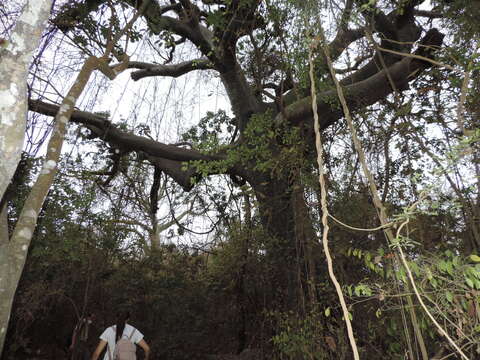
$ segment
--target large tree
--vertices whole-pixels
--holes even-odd
[[[349,0],[332,2],[329,8],[319,1],[191,0],[167,1],[151,1],[143,16],[147,28],[143,35],[156,44],[163,44],[166,61],[162,64],[151,62],[148,51],[129,62],[132,80],[138,81],[150,77],[178,77],[194,71],[209,71],[220,78],[230,103],[233,116],[230,124],[234,129],[228,142],[217,142],[214,137],[202,144],[198,142],[167,144],[127,131],[113,119],[80,110],[73,112],[72,121],[89,129],[92,138],[99,139],[110,147],[115,171],[122,157],[128,160],[128,154],[135,153],[159,172],[164,172],[186,191],[191,191],[201,179],[216,174],[229,175],[236,184],[248,183],[254,192],[262,225],[270,237],[264,247],[271,274],[268,304],[281,309],[293,309],[308,295],[313,303],[318,295],[313,287],[306,291],[316,274],[320,258],[317,244],[316,225],[311,222],[311,211],[304,198],[305,174],[316,172],[313,163],[315,152],[311,89],[307,74],[309,44],[319,34],[318,21],[324,21],[328,39],[325,45],[341,77],[340,81],[349,110],[360,119],[372,109],[394,103],[397,114],[405,114],[423,105],[424,98],[411,96],[402,104],[402,94],[408,94],[412,84],[423,84],[423,93],[434,89],[447,75],[438,72],[429,74],[432,67],[443,67],[434,57],[442,50],[445,35],[451,38],[456,34],[444,34],[436,28],[445,8],[466,11],[454,1],[429,2],[420,0],[388,1]],[[94,34],[96,16],[108,6],[139,7],[144,1],[128,1],[87,0],[79,2],[67,2],[52,20],[64,33],[77,35],[73,39],[83,39],[78,33]],[[317,88],[316,98],[321,131],[324,137],[335,136],[331,128],[342,123],[344,116],[324,53],[319,46],[314,59]],[[38,99],[30,99],[30,110],[53,117],[58,111],[58,106]],[[184,49],[190,45],[189,60],[176,55],[176,49]],[[479,248],[478,237],[473,237],[471,248]],[[391,121],[389,116],[379,116],[378,120]],[[384,192],[388,191],[388,174],[386,176]],[[335,147],[326,156],[334,156]]]
[[[122,131],[106,120],[92,114],[78,111],[72,116],[74,121],[87,127],[93,134],[124,154],[130,152],[142,153],[155,167],[163,171],[188,191],[201,176],[218,173],[228,174],[238,182],[247,181],[252,187],[256,195],[263,224],[275,241],[268,250],[273,259],[279,259],[276,280],[288,303],[295,298],[292,290],[297,288],[294,267],[298,234],[303,234],[309,243],[315,237],[312,226],[309,222],[304,200],[294,189],[302,186],[297,164],[283,164],[285,151],[294,146],[284,138],[295,129],[305,141],[304,152],[307,158],[313,154],[313,121],[308,80],[302,79],[301,64],[289,64],[294,58],[286,52],[289,46],[298,50],[297,59],[306,65],[307,59],[301,57],[302,42],[306,44],[316,35],[315,19],[321,10],[313,1],[296,6],[291,2],[265,2],[253,1],[170,1],[167,5],[153,1],[144,17],[152,39],[168,35],[171,39],[170,51],[175,51],[176,43],[191,42],[201,56],[175,64],[154,64],[143,58],[130,62],[132,79],[137,81],[150,76],[180,76],[191,71],[212,70],[218,74],[225,88],[234,114],[235,136],[231,144],[207,152],[161,143]],[[341,81],[350,110],[355,112],[385,99],[393,92],[406,90],[432,63],[428,60],[442,44],[443,35],[429,23],[418,21],[419,16],[434,17],[434,13],[416,10],[424,2],[417,0],[403,1],[396,5],[349,0],[338,4],[342,9],[340,13],[335,13],[339,24],[327,24],[333,28],[328,45],[333,61],[339,60],[350,47],[359,46],[357,41],[371,34],[380,41],[357,66],[353,67]],[[322,131],[344,117],[333,86],[329,80],[325,57],[319,52],[316,60],[317,76],[323,83],[317,95],[317,103]],[[87,1],[67,7],[56,19],[65,32],[74,31],[73,24],[78,24],[91,12],[98,10],[105,1]],[[59,108],[33,99],[30,103],[30,110],[53,116]],[[294,28],[295,22],[288,19],[288,12],[304,22],[303,28]],[[124,1],[119,3],[139,6],[141,2]],[[269,166],[259,166],[267,157],[270,161]]]

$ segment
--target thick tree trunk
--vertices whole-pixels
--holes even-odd
[[[317,271],[316,264],[320,256],[320,248],[318,238],[313,227],[310,213],[304,197],[304,187],[300,184],[295,184],[292,194],[292,204],[294,213],[295,229],[295,236],[297,247],[297,255],[299,262],[302,266],[301,277],[302,286],[308,294],[308,302],[311,306],[318,301],[316,287]]]
[[[257,195],[262,222],[270,237],[266,245],[266,253],[268,264],[272,270],[271,288],[268,293],[271,297],[271,303],[277,310],[291,310],[303,312],[316,300],[315,281],[315,258],[319,256],[318,248],[315,244],[317,240],[305,201],[302,188],[291,184],[289,178],[271,178],[267,181],[252,185]],[[269,185],[260,185],[265,183]]]
[[[270,283],[271,287],[266,293],[271,297],[266,301],[279,310],[283,310],[296,308],[297,304],[296,288],[297,289],[295,238],[293,209],[290,202],[291,190],[288,182],[281,179],[271,179],[268,181],[264,181],[259,184],[252,184],[258,201],[260,214],[263,225],[268,235],[268,239],[265,240],[266,259],[271,270],[270,274],[271,278]]]
[[[245,227],[243,228],[244,238],[242,238],[241,251],[241,263],[237,279],[236,280],[236,297],[238,309],[238,340],[237,353],[239,354],[243,352],[247,345],[247,314],[248,312],[246,304],[247,300],[246,291],[246,284],[247,266],[249,258],[250,239],[252,235],[252,210],[249,195],[245,193],[243,194],[244,204],[244,214],[245,212],[244,221]]]

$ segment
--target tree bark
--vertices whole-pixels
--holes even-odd
[[[13,31],[9,44],[5,50],[0,50],[0,94],[0,199],[4,194],[20,160],[22,151],[25,133],[27,109],[27,77],[32,56],[37,47],[51,8],[51,0],[43,0],[39,1],[27,1]]]
[[[0,351],[2,350],[11,311],[14,296],[24,267],[29,247],[36,225],[38,216],[56,173],[68,121],[72,113],[76,101],[81,94],[92,73],[95,69],[98,60],[90,57],[85,63],[70,91],[64,99],[55,119],[55,126],[50,140],[48,144],[46,157],[41,171],[26,200],[10,240],[1,246],[0,263],[1,274],[0,285],[2,292],[2,299],[0,303],[0,328],[5,330],[0,335]]]
[[[22,13],[17,21],[11,37],[10,44],[6,49],[0,52],[0,77],[2,81],[0,85],[0,198],[2,198],[15,172],[21,157],[25,133],[27,109],[27,77],[32,56],[37,47],[52,5],[50,0],[28,1],[24,7]],[[14,269],[11,265],[11,244],[8,240],[8,230],[6,234],[2,227],[0,244],[0,355],[3,349],[10,313],[11,304],[16,287]],[[4,207],[2,214],[2,220],[6,216]]]
[[[263,179],[257,183],[252,183],[259,205],[259,210],[262,223],[267,233],[267,238],[265,242],[266,261],[271,269],[271,278],[270,283],[271,287],[267,292],[267,302],[275,309],[282,311],[297,309],[299,305],[298,299],[300,285],[297,270],[297,256],[295,244],[295,219],[292,198],[292,186],[284,176],[275,178]]]
[[[39,214],[57,171],[64,139],[67,129],[67,125],[74,111],[75,104],[81,95],[94,71],[99,70],[112,81],[118,74],[128,67],[129,57],[125,54],[122,59],[122,63],[114,67],[108,66],[108,60],[117,42],[133,24],[146,7],[142,6],[140,10],[134,15],[121,31],[117,33],[113,39],[108,40],[103,56],[99,58],[91,56],[85,61],[75,81],[63,101],[55,116],[55,124],[51,138],[47,146],[47,152],[42,169],[25,202],[10,240],[1,250],[0,264],[1,274],[7,274],[0,278],[0,288],[3,296],[0,305],[0,352],[2,351],[14,296],[24,267],[29,247],[36,225]]]
[[[250,7],[242,8],[245,16],[227,7],[224,13],[227,28],[217,26],[201,21],[191,2],[185,1],[162,7],[154,1],[145,16],[150,30],[156,34],[165,29],[192,42],[201,53],[202,65],[218,72],[228,95],[240,134],[240,139],[220,154],[207,155],[193,149],[186,149],[161,143],[119,130],[114,125],[85,112],[75,112],[73,120],[83,124],[91,130],[93,135],[127,152],[139,152],[188,191],[194,186],[191,179],[210,174],[199,174],[192,168],[185,169],[181,162],[196,160],[208,162],[226,160],[229,152],[235,152],[235,146],[246,146],[255,149],[255,139],[247,139],[244,131],[254,115],[264,115],[269,109],[273,118],[270,130],[276,131],[283,127],[302,127],[302,136],[313,150],[313,128],[311,100],[307,86],[294,91],[278,93],[279,104],[265,104],[250,83],[235,53],[237,39],[244,31],[251,32],[256,24],[248,24],[259,2],[253,2]],[[301,189],[295,190],[292,175],[296,170],[291,168],[273,174],[259,172],[255,164],[240,157],[236,163],[221,171],[244,179],[252,185],[258,200],[261,219],[269,237],[266,241],[266,258],[272,269],[272,278],[270,291],[271,303],[278,309],[293,309],[298,306],[298,291],[304,292],[306,275],[315,273],[316,250],[312,242],[316,238]],[[426,33],[415,53],[411,54],[411,48],[421,34],[412,12],[418,1],[406,1],[402,7],[402,11],[393,11],[388,15],[375,11],[366,15],[373,32],[396,42],[383,42],[382,47],[403,51],[406,56],[382,54],[387,68],[376,67],[379,54],[375,55],[369,63],[342,82],[347,103],[351,111],[362,109],[383,99],[394,91],[401,91],[424,70],[432,66],[428,59],[414,58],[408,55],[432,56],[435,47],[442,45],[443,35],[434,28]],[[337,97],[337,91],[333,87],[317,93],[317,103],[321,119],[320,125],[322,130],[339,121],[344,115]],[[364,36],[364,29],[348,30],[348,19],[354,2],[348,1],[343,17],[345,22],[330,46],[334,57],[339,57],[352,42]],[[176,76],[196,69],[192,61],[173,65],[163,65],[154,67],[138,62],[135,67],[149,70],[151,75]],[[53,105],[31,101],[32,110],[47,114],[52,113]],[[272,139],[272,154],[274,158],[289,146],[278,139]],[[177,19],[163,14],[173,9],[177,14]],[[309,295],[312,302],[315,298],[315,288],[310,288]],[[318,53],[318,62],[325,63],[323,55]],[[134,7],[142,3],[128,1]],[[143,71],[133,76],[149,73]]]
[[[295,229],[295,239],[297,246],[297,257],[302,270],[299,272],[301,276],[300,280],[305,293],[308,293],[308,302],[307,306],[313,305],[317,302],[316,279],[316,261],[320,256],[320,252],[318,238],[314,230],[309,210],[304,197],[304,188],[300,183],[296,183],[293,190],[292,199],[294,215]]]

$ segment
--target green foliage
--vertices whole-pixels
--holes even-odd
[[[476,254],[465,257],[448,250],[439,255],[417,255],[415,259],[407,261],[417,286],[429,309],[437,319],[442,319],[448,333],[453,335],[458,343],[465,343],[476,344],[480,339],[478,328],[480,321],[480,315],[475,309],[480,300],[480,264],[475,260],[480,260]],[[408,293],[410,282],[407,278],[406,269],[401,265],[395,262],[390,266],[392,257],[386,256],[380,248],[376,255],[363,252],[357,249],[352,249],[348,255],[363,259],[365,264],[369,264],[368,258],[374,257],[374,264],[370,266],[373,271],[369,277],[358,284],[347,286],[345,292],[352,298],[367,298],[380,300],[380,305],[375,313],[377,318],[381,319],[386,312],[390,312],[395,309],[396,305],[395,297],[399,288]],[[418,311],[420,327],[434,341],[437,336],[436,329],[422,312]],[[401,318],[389,317],[387,334],[395,337],[399,327],[402,327]],[[401,347],[399,343],[390,343],[390,349],[391,353],[399,353]],[[382,271],[392,266],[396,271]],[[461,328],[460,333],[457,326]]]
[[[264,256],[262,252],[265,234],[258,228],[243,233],[241,225],[233,222],[225,235],[231,241],[207,248],[205,252],[174,245],[163,245],[146,253],[127,227],[120,226],[114,221],[119,219],[114,205],[103,202],[101,208],[97,202],[101,200],[95,186],[85,186],[87,180],[72,182],[61,170],[47,200],[35,234],[15,305],[4,359],[18,359],[55,353],[57,358],[62,358],[73,329],[82,314],[93,312],[95,318],[88,343],[90,349],[94,348],[103,329],[114,321],[115,309],[126,308],[132,313],[132,323],[141,329],[158,356],[176,360],[218,352],[236,342],[241,315],[254,323],[261,312],[266,270],[262,262]],[[248,326],[247,331],[262,336],[259,327]],[[56,331],[44,332],[46,326],[54,326]],[[239,276],[241,268],[245,268],[243,278]],[[240,303],[240,285],[244,295]]]
[[[438,7],[438,11],[445,14],[444,24],[450,27],[455,31],[451,32],[454,34],[454,42],[460,43],[472,40],[480,34],[480,27],[477,20],[480,13],[480,7],[478,3],[474,1],[470,2],[465,2],[461,0],[435,0],[434,2]]]
[[[218,28],[225,28],[226,24],[226,21],[221,10],[215,10],[213,11],[208,13],[207,20],[208,24],[209,24]]]
[[[278,334],[273,336],[272,340],[275,347],[278,350],[280,359],[296,359],[300,358],[309,359],[327,359],[326,350],[324,346],[324,339],[322,335],[322,328],[321,315],[316,311],[312,311],[303,318],[300,318],[292,313],[274,313],[270,315],[276,320],[278,329]]]
[[[229,168],[236,165],[253,165],[253,169],[261,173],[267,173],[274,177],[287,169],[302,167],[305,161],[303,151],[303,141],[297,128],[287,129],[275,127],[271,114],[267,112],[261,115],[253,115],[248,123],[243,135],[242,142],[234,145],[227,145],[221,135],[224,126],[230,133],[233,129],[231,121],[222,110],[215,114],[209,113],[203,118],[198,127],[191,128],[182,138],[186,141],[193,141],[198,149],[210,155],[222,154],[226,155],[223,160],[207,161],[200,160],[187,162],[184,167],[192,166],[205,177],[210,174],[227,173]],[[281,149],[278,144],[282,144]]]
[[[121,22],[125,17],[127,8],[125,4],[119,4],[111,7],[98,1],[87,1],[85,2],[67,2],[61,7],[59,12],[53,21],[61,30],[71,33],[74,44],[88,53],[98,55],[102,54],[104,50],[104,45],[118,33],[125,26],[125,22]],[[134,42],[139,41],[142,37],[142,33],[134,27],[125,32],[130,42]],[[124,52],[121,44],[116,44],[115,48],[120,55]],[[99,8],[102,15],[90,13],[94,8]]]
[[[233,133],[233,120],[228,116],[224,110],[220,110],[215,113],[208,111],[207,113],[196,126],[192,127],[183,134],[182,135],[182,140],[185,141],[192,142],[196,148],[207,154],[217,152],[220,146],[225,145],[228,143],[227,137]]]

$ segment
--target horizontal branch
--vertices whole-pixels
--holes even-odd
[[[158,34],[163,30],[167,30],[187,39],[193,43],[204,55],[209,57],[213,62],[218,64],[218,60],[213,50],[213,35],[210,30],[198,22],[194,26],[179,19],[164,15],[163,16],[159,16],[154,13],[147,13],[144,15],[148,24],[153,33]]]
[[[401,56],[413,58],[421,60],[426,62],[430,62],[432,64],[440,67],[444,67],[447,69],[454,71],[455,69],[454,67],[448,64],[444,63],[442,63],[433,59],[428,58],[424,56],[418,55],[417,54],[405,53],[393,50],[387,49],[381,47],[377,47],[380,51],[394,54]]]
[[[195,183],[195,180],[201,179],[201,175],[196,170],[193,166],[186,166],[184,163],[163,158],[149,156],[147,158],[150,163],[160,168],[163,172],[169,176],[179,185],[186,191],[190,191],[193,187]]]
[[[181,162],[197,160],[202,160],[209,161],[223,159],[220,156],[206,155],[195,150],[182,148],[172,145],[165,144],[140,136],[134,134],[121,131],[109,121],[92,113],[77,110],[72,113],[71,121],[85,125],[97,137],[125,151],[141,151],[149,155]],[[54,116],[58,112],[59,106],[47,103],[37,100],[29,100],[29,110],[49,116]]]
[[[213,64],[206,58],[201,58],[183,62],[177,64],[169,65],[156,64],[134,61],[130,62],[128,67],[130,68],[141,69],[138,71],[131,72],[131,78],[136,81],[145,77],[158,76],[178,77],[195,70],[204,70],[213,68]]]
[[[94,136],[98,138],[123,152],[136,152],[140,154],[141,158],[148,160],[150,163],[158,167],[168,175],[186,191],[191,190],[195,184],[205,175],[225,174],[245,178],[249,175],[241,164],[234,164],[227,168],[217,169],[217,171],[213,165],[207,174],[204,170],[200,172],[195,166],[186,163],[186,162],[198,160],[208,162],[212,162],[220,160],[225,160],[225,154],[209,155],[203,154],[193,149],[187,149],[172,145],[165,144],[121,130],[109,121],[95,114],[83,111],[75,110],[71,117],[71,121],[83,125],[89,129]],[[55,116],[59,108],[57,105],[47,103],[37,100],[29,100],[29,110],[48,116]]]

